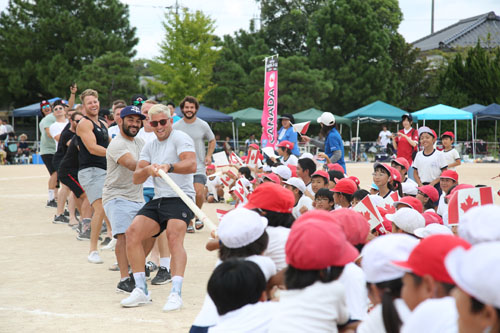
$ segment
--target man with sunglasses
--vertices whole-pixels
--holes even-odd
[[[158,237],[165,229],[171,254],[172,289],[163,310],[168,311],[180,309],[182,305],[181,292],[184,273],[187,261],[187,256],[183,244],[186,228],[194,214],[178,195],[158,174],[159,169],[169,174],[171,178],[188,197],[195,198],[195,191],[193,185],[193,174],[196,170],[196,155],[193,141],[186,133],[172,128],[172,120],[170,112],[167,106],[159,104],[153,106],[149,111],[149,118],[157,139],[146,143],[140,154],[139,161],[133,175],[133,184],[143,184],[151,175],[153,178],[155,195],[153,199],[144,205],[139,211],[126,232],[127,248],[127,256],[132,269],[135,282],[135,288],[127,299],[122,300],[121,305],[125,307],[134,307],[151,302],[151,297],[146,285],[145,266],[145,254],[149,253],[154,243],[154,237]]]
[[[47,100],[43,100],[40,104],[41,113],[43,117],[39,124],[39,128],[41,133],[40,144],[40,155],[49,173],[50,177],[48,183],[48,199],[46,207],[51,208],[56,208],[57,204],[56,200],[57,194],[56,190],[57,178],[56,169],[54,168],[52,163],[53,157],[56,152],[56,144],[50,133],[50,126],[57,121],[52,113],[52,109],[50,104]]]
[[[199,108],[199,104],[196,98],[191,96],[186,96],[180,104],[180,108],[184,117],[174,124],[174,129],[182,131],[190,136],[195,145],[197,161],[197,169],[194,178],[194,186],[196,193],[196,205],[201,209],[205,200],[204,193],[205,185],[207,181],[205,166],[212,163],[212,155],[215,149],[215,136],[207,123],[196,116]],[[195,228],[198,230],[203,228],[203,222],[197,219],[195,222]],[[195,231],[191,223],[187,231],[188,233],[192,233]],[[205,140],[208,141],[208,148],[205,153]]]

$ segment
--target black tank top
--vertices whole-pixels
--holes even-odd
[[[68,147],[66,152],[59,165],[59,171],[58,169],[59,174],[64,175],[70,174],[74,176],[77,175],[79,166],[79,160],[78,155],[79,155],[77,139],[74,136]]]
[[[79,149],[79,170],[94,167],[100,168],[106,170],[106,157],[94,155],[90,153],[79,136],[76,136],[78,140]],[[85,118],[91,121],[93,125],[93,132],[96,138],[96,144],[107,149],[109,142],[108,132],[104,122],[99,120],[101,127],[97,126],[97,124],[85,116]]]

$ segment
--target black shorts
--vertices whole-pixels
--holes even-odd
[[[45,155],[41,155],[42,160],[44,163],[50,175],[57,171],[54,167],[52,162],[53,160],[54,154],[43,154]]]
[[[137,215],[143,215],[156,221],[160,226],[160,232],[152,237],[157,237],[166,229],[168,221],[171,219],[178,219],[184,221],[186,224],[186,228],[194,217],[194,214],[191,210],[180,198],[175,197],[173,198],[161,198],[152,200],[147,203],[138,211]]]
[[[84,191],[78,180],[77,172],[75,173],[70,173],[62,171],[58,175],[59,180],[71,190],[77,198],[80,198]]]

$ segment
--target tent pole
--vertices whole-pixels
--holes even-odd
[[[472,117],[471,121],[472,133],[472,142],[473,156],[474,161],[475,159],[475,148],[474,131],[474,122]],[[476,127],[477,125],[477,119],[476,121]],[[477,133],[476,131],[476,135],[477,137]]]
[[[455,144],[458,140],[457,125],[457,120],[454,120],[454,128],[455,140]]]
[[[235,126],[234,121],[233,119],[232,126],[233,140],[234,142],[236,137],[235,134]]]
[[[355,145],[355,155],[354,162],[358,161],[357,160],[358,147],[359,135],[359,127],[360,121],[358,117],[357,127],[356,142],[354,143]]]
[[[423,121],[423,126],[425,126],[425,118]]]
[[[439,120],[438,135],[438,137],[441,137],[441,120]]]
[[[343,124],[340,124],[340,134],[342,137]]]
[[[36,138],[36,149],[38,155],[39,153],[39,140],[38,123],[38,115],[36,115],[36,122],[35,126]]]
[[[235,153],[236,151],[238,155],[239,153],[239,134],[238,125],[236,128],[236,141],[234,143],[234,147],[233,147],[235,151]]]
[[[497,144],[497,120],[495,120],[495,147]]]

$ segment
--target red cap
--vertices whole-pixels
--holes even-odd
[[[332,192],[338,192],[352,195],[358,190],[356,183],[352,180],[348,178],[337,179],[337,177],[335,180],[336,184],[334,188],[333,187]]]
[[[400,172],[396,169],[391,166],[389,167],[390,169],[391,175],[391,179],[395,181],[400,182],[402,181],[402,178]]]
[[[419,200],[414,197],[410,196],[406,196],[395,202],[394,203],[393,205],[397,208],[398,205],[402,204],[407,206],[410,208],[414,209],[420,213],[422,214],[423,212],[423,206],[420,200]]]
[[[263,176],[263,178],[267,178],[268,179],[274,183],[276,184],[280,184],[281,182],[279,176],[273,173],[268,173]]]
[[[465,184],[460,184],[456,186],[455,186],[446,197],[447,199],[451,199],[452,195],[456,192],[463,189],[474,188],[474,186],[473,185]]]
[[[44,108],[43,107],[48,105],[49,107],[50,105],[50,104],[47,100],[43,100],[40,104],[40,108]]]
[[[456,171],[450,170],[446,170],[441,173],[440,178],[446,178],[454,180],[456,182],[458,182],[458,173]]]
[[[291,213],[295,203],[295,196],[291,191],[277,184],[269,182],[267,182],[258,186],[248,197],[248,202],[245,206],[245,208],[250,209],[258,208],[281,213]]]
[[[370,226],[366,219],[360,213],[350,209],[342,208],[330,212],[330,215],[334,217],[334,221],[342,228],[347,239],[352,245],[362,244],[366,244],[366,239],[370,231]]]
[[[443,221],[441,217],[437,213],[429,211],[425,211],[427,212],[422,213],[423,218],[424,216],[426,226],[430,224],[439,224],[443,225]]]
[[[392,160],[391,162],[396,162],[394,163],[398,164],[403,167],[407,170],[410,168],[409,163],[406,158],[402,157],[398,157],[398,158]]]
[[[419,190],[429,197],[431,201],[436,202],[439,200],[439,194],[438,192],[433,186],[429,185],[425,185],[417,188]]]
[[[286,257],[286,262],[295,268],[303,270],[317,270],[324,269],[331,266],[343,266],[355,260],[359,254],[358,250],[348,242],[344,233],[339,225],[335,223],[332,215],[326,211],[314,210],[301,215],[294,223],[292,227],[285,247]]]
[[[349,176],[348,179],[350,179],[356,183],[356,185],[360,186],[358,185],[360,185],[360,181],[357,177],[353,176]]]
[[[334,170],[342,172],[344,175],[345,171],[344,169],[340,164],[336,163],[329,163],[327,166],[328,170]]]
[[[249,147],[250,148],[257,149],[255,150],[260,150],[260,148],[257,144],[253,143],[254,144],[250,144]]]
[[[294,148],[294,143],[290,142],[291,141],[283,140],[285,141],[281,141],[277,146],[278,147],[282,147],[287,148],[291,150]]]
[[[206,170],[215,170],[216,168],[214,164],[210,164],[206,166]]]
[[[286,166],[291,170],[292,176],[293,177],[297,177],[297,166],[289,164]]]
[[[374,170],[378,167],[381,167],[388,171],[387,172],[391,174],[392,173],[391,171],[392,167],[391,167],[387,164],[385,163],[375,162],[373,166]]]
[[[448,136],[452,138],[452,140],[456,140],[455,139],[454,133],[450,131],[448,131],[444,132],[441,136],[441,138],[444,136]]]
[[[320,176],[324,178],[328,181],[330,180],[329,174],[326,171],[322,170],[318,170],[314,172],[311,176],[312,177],[316,176]]]
[[[437,281],[451,284],[455,284],[454,282],[447,272],[444,261],[449,252],[459,246],[467,250],[472,246],[466,241],[458,237],[451,235],[432,235],[421,240],[420,242],[413,250],[410,254],[407,261],[395,261],[394,264],[421,277],[426,275],[430,275]]]

